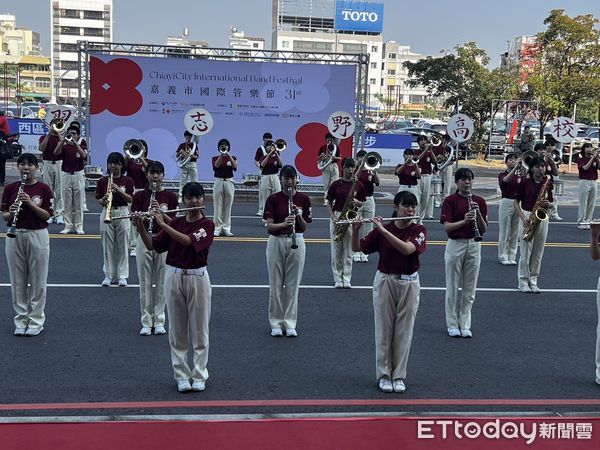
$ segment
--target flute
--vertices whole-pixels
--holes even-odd
[[[361,224],[373,222],[373,218],[363,218],[359,219],[355,219],[341,220],[334,222],[337,224],[350,224],[361,223]],[[398,217],[382,218],[381,221],[386,221],[407,220],[416,220],[422,218],[419,216],[406,216],[404,217]]]
[[[290,215],[294,214],[293,211],[294,206],[293,201],[293,197],[292,188],[288,187],[287,191],[289,200],[288,203],[288,209],[289,215]],[[296,219],[295,214],[294,217],[294,221],[292,225],[292,233],[291,237],[292,239],[292,243],[291,248],[293,249],[297,249],[298,247],[296,240],[295,223]]]
[[[169,210],[159,210],[163,214],[174,213],[185,212],[190,211],[201,210],[205,208],[205,206],[197,206],[199,207],[180,208]],[[138,212],[136,215],[142,219],[148,219],[153,216],[151,211],[147,211],[143,212]],[[129,215],[121,216],[112,218],[112,220],[131,219],[135,214],[131,214]]]

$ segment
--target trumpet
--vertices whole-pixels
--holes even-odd
[[[230,149],[230,142],[226,139],[221,139],[218,143],[218,151],[224,155],[229,153]]]
[[[361,223],[361,224],[368,223],[372,223],[374,218],[355,218],[351,219],[340,220],[334,223],[342,225]],[[422,218],[419,216],[405,216],[403,217],[397,217],[381,218],[381,221],[387,221],[408,220],[419,220]]]
[[[283,139],[277,139],[275,142],[275,148],[280,152],[284,151],[287,147],[287,144],[285,140]]]
[[[433,134],[430,139],[430,142],[431,146],[436,147],[437,147],[442,144],[442,139],[437,135]]]
[[[138,160],[143,157],[145,152],[145,148],[143,144],[140,140],[136,139],[129,139],[124,143],[123,150],[126,155],[130,158],[134,160]]]
[[[73,141],[73,137],[71,133],[67,133],[65,136],[65,140],[70,143],[74,142]]]
[[[59,134],[61,134],[65,129],[66,125],[63,119],[59,118],[53,118],[48,126],[55,132]]]
[[[150,211],[138,212],[135,214],[126,215],[113,218],[113,220],[130,219],[136,215],[143,220],[149,220],[153,217],[152,214],[153,211],[149,210]],[[179,208],[170,210],[159,210],[163,214],[176,213],[199,210],[203,210],[206,206],[200,206],[196,207]]]
[[[17,204],[17,209],[14,214],[13,219],[9,227],[8,227],[6,235],[10,238],[16,238],[16,226],[18,219],[19,213],[22,207],[22,202],[20,199]],[[23,173],[21,177],[20,183],[17,195],[17,199],[20,194],[24,192],[24,188],[28,177],[28,173]]]

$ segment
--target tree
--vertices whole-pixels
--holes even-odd
[[[506,98],[516,94],[518,88],[516,70],[509,68],[499,68],[491,70],[486,67],[489,62],[489,58],[483,49],[479,49],[475,42],[469,42],[461,46],[455,47],[456,54],[450,54],[437,58],[429,57],[413,63],[409,62],[403,63],[407,69],[411,78],[407,83],[412,86],[423,85],[429,94],[444,98],[444,107],[451,108],[459,101],[461,106],[461,112],[472,118],[475,124],[475,138],[480,137],[483,133],[483,124],[496,112],[489,109],[493,99]]]
[[[531,72],[526,73],[523,89],[524,94],[539,101],[539,119],[542,125],[552,117],[572,115],[575,104],[590,99],[600,106],[600,34],[596,27],[598,20],[590,14],[573,17],[566,16],[563,9],[554,9],[544,21],[548,29],[536,35],[535,63]],[[543,125],[540,131],[543,135]]]

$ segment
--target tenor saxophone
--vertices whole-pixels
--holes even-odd
[[[546,208],[541,206],[541,202],[545,200],[548,190],[550,176],[547,176],[539,192],[531,214],[524,228],[523,240],[530,241],[533,237],[537,229],[542,221],[548,220],[548,212]]]

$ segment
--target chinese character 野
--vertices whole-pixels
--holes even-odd
[[[197,113],[191,116],[191,117],[195,122],[195,123],[192,127],[192,129],[198,130],[200,132],[205,132],[209,129],[207,123],[201,118],[206,115],[203,113],[197,112]]]
[[[348,116],[335,116],[332,118],[334,126],[333,131],[334,133],[338,131],[341,127],[344,127],[343,131],[340,134],[344,137],[348,136],[347,135],[347,130],[352,124],[350,121],[350,117]]]
[[[569,118],[563,118],[563,121],[559,118],[556,123],[553,131],[555,135],[559,137],[568,136],[574,139],[576,135],[574,135],[576,127],[575,123]]]

